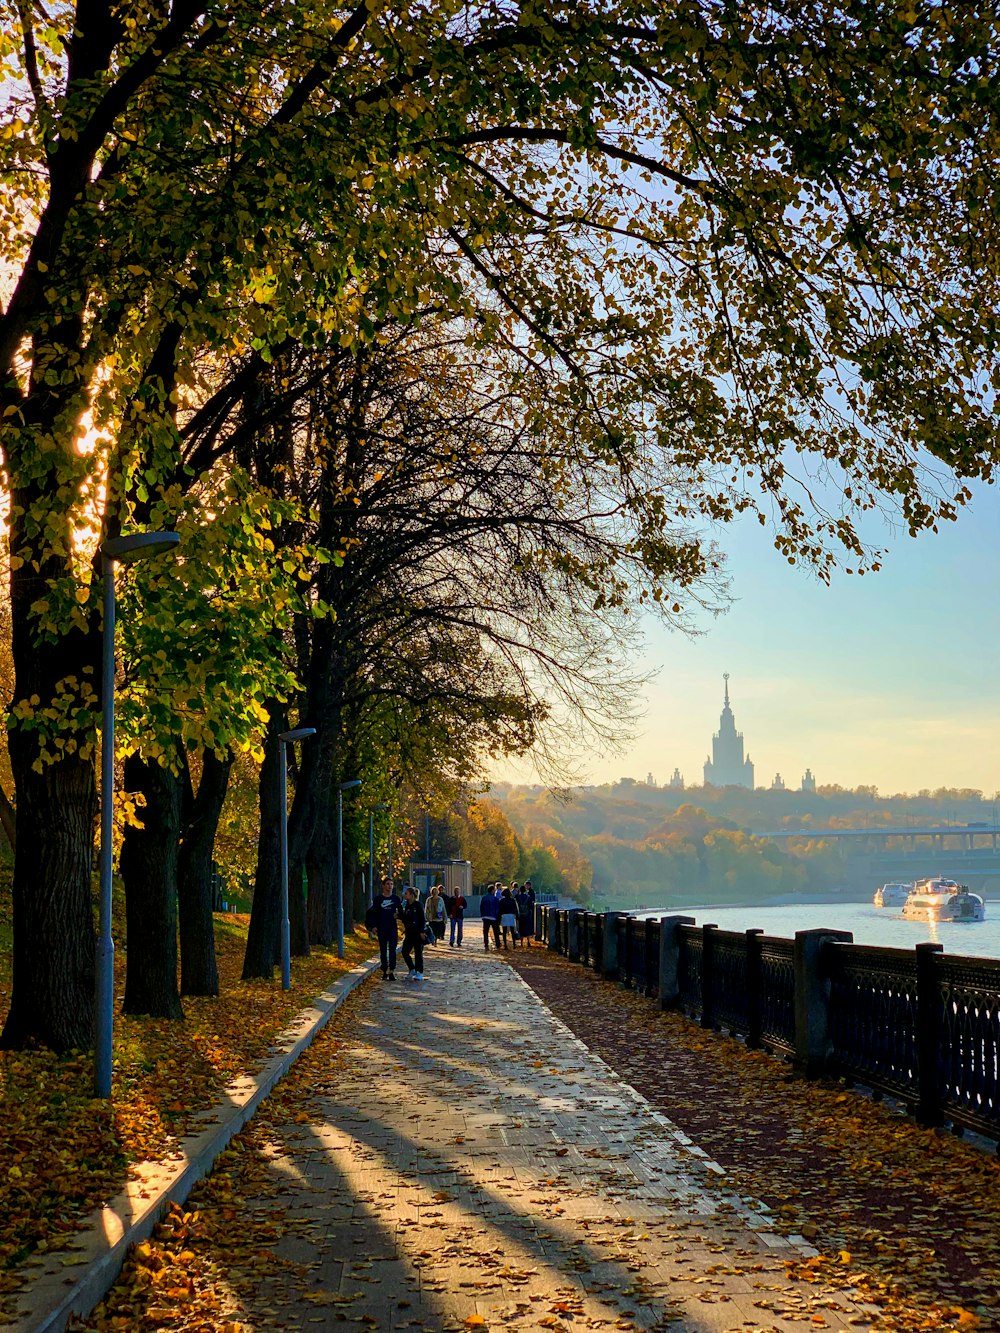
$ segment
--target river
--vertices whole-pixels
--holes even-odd
[[[680,913],[694,917],[697,924],[714,923],[722,929],[740,931],[759,926],[769,935],[791,938],[797,930],[826,927],[852,931],[855,943],[888,947],[913,948],[918,942],[929,941],[941,943],[947,953],[1000,959],[1000,901],[987,902],[986,921],[975,923],[927,923],[902,919],[897,908],[877,909],[870,903],[792,903],[779,906],[756,907],[752,905],[725,907],[698,906],[640,911],[637,916],[657,916]]]

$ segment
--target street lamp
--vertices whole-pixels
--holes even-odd
[[[369,813],[369,905],[373,903],[375,898],[374,891],[374,870],[373,847],[373,819],[375,811],[382,811],[389,808],[387,804],[381,803],[370,807]]]
[[[303,740],[316,734],[316,729],[306,727],[279,733],[279,852],[281,871],[281,948],[282,990],[290,991],[290,941],[289,896],[287,785],[287,745]]]
[[[338,959],[344,959],[344,897],[343,874],[343,791],[362,786],[360,779],[337,783],[337,933]]]
[[[179,534],[171,532],[145,532],[106,540],[100,547],[103,594],[101,843],[99,923],[96,945],[95,1014],[95,1096],[106,1099],[111,1096],[114,1008],[114,943],[112,933],[112,880],[114,781],[114,686],[115,664],[114,637],[116,608],[115,595],[115,565],[134,562],[169,550],[179,543]]]

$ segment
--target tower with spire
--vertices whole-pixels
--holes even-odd
[[[704,766],[704,781],[706,785],[719,786],[740,786],[754,789],[754,767],[748,754],[744,757],[744,739],[742,734],[736,731],[734,716],[730,704],[728,689],[729,672],[724,674],[724,704],[720,719],[719,732],[712,737],[712,758],[707,760]]]

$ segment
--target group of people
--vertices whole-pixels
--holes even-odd
[[[432,885],[424,903],[415,887],[406,886],[401,897],[396,893],[393,880],[386,876],[366,915],[366,926],[378,938],[382,978],[391,981],[396,980],[397,949],[406,964],[405,980],[423,981],[424,944],[444,940],[446,924],[450,926],[450,947],[462,947],[464,919],[468,904],[464,894],[447,894],[444,884]],[[485,949],[489,951],[491,935],[496,949],[508,948],[508,935],[512,947],[530,945],[534,930],[534,892],[528,879],[521,887],[515,882],[508,886],[497,882],[487,885],[480,904]],[[403,940],[400,948],[398,926],[403,925]]]
[[[529,879],[522,886],[513,881],[509,886],[498,882],[488,885],[480,904],[480,914],[482,918],[484,949],[489,950],[491,936],[496,949],[506,948],[510,937],[510,947],[529,947],[534,933],[534,912],[535,896]]]

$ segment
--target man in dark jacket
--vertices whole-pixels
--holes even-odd
[[[480,911],[483,927],[484,949],[489,951],[489,938],[492,933],[496,949],[500,948],[499,918],[500,912],[500,900],[495,891],[496,885],[490,884],[481,900]]]
[[[397,921],[403,910],[403,903],[394,891],[392,880],[387,877],[383,879],[381,892],[366,912],[366,926],[376,934],[379,942],[381,967],[383,980],[395,980],[398,938]]]
[[[467,900],[459,891],[450,897],[448,911],[450,923],[450,946],[462,946],[464,917],[467,906]]]
[[[423,949],[426,924],[423,906],[420,902],[417,890],[408,886],[404,891],[404,898],[401,916],[404,927],[404,936],[401,952],[408,969],[407,979],[418,981],[423,980]]]

